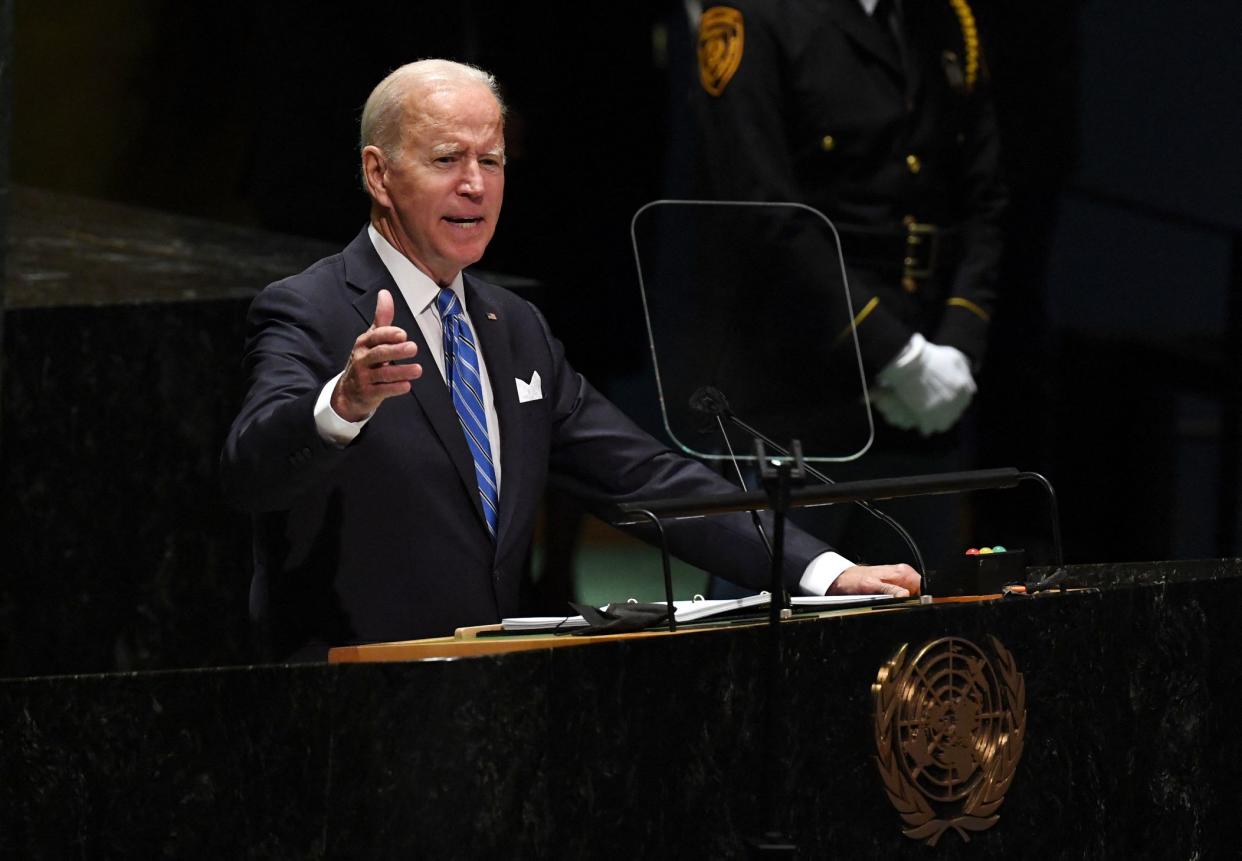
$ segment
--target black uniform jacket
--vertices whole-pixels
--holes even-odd
[[[934,342],[957,347],[979,364],[994,303],[996,266],[1001,249],[1000,217],[1007,197],[999,177],[996,124],[974,21],[967,4],[938,0],[903,0],[904,22],[898,39],[881,11],[871,19],[856,0],[733,0],[724,6],[706,9],[700,34],[700,62],[703,84],[697,91],[702,179],[707,194],[717,200],[791,201],[807,204],[824,212],[840,230],[864,364],[872,374],[889,361],[917,329]],[[919,258],[912,268],[933,270],[915,278],[902,278],[908,222],[937,226],[938,239],[919,236]],[[937,258],[929,268],[922,255],[934,241]]]

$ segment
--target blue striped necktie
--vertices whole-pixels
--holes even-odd
[[[445,374],[466,440],[474,461],[476,478],[487,526],[494,539],[496,534],[498,493],[495,472],[488,434],[486,414],[483,401],[478,356],[473,334],[464,315],[458,297],[448,288],[442,288],[437,298],[437,304],[444,332],[444,362]]]

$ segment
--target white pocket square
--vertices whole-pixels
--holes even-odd
[[[515,378],[516,385],[519,403],[523,403],[542,399],[541,380],[537,371],[533,371],[530,382],[528,383],[519,378]]]

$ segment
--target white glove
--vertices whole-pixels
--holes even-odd
[[[977,388],[970,370],[969,362],[963,353],[955,348],[927,342],[921,334],[915,333],[900,354],[876,376],[882,391],[890,391],[913,414],[917,428],[923,436],[945,431],[954,425],[968,406]],[[886,418],[898,427],[904,426],[892,420],[884,405],[884,398],[877,396],[877,407]]]
[[[889,425],[904,430],[911,430],[916,428],[918,424],[918,417],[891,389],[877,388],[869,392],[870,402],[883,417]]]

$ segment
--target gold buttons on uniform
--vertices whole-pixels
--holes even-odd
[[[825,152],[830,152],[834,150],[836,143],[834,137],[831,135],[824,135],[820,142],[821,149]]]
[[[904,271],[901,283],[904,290],[910,294],[917,293],[920,287],[919,279],[928,277],[934,268],[936,229],[933,225],[919,223],[913,215],[907,215],[901,220],[907,231],[905,253],[903,261]],[[910,156],[915,161],[910,165],[913,171],[917,166],[917,158]]]
[[[911,174],[918,174],[921,169],[921,161],[917,156],[913,154],[906,155],[906,164]]]

